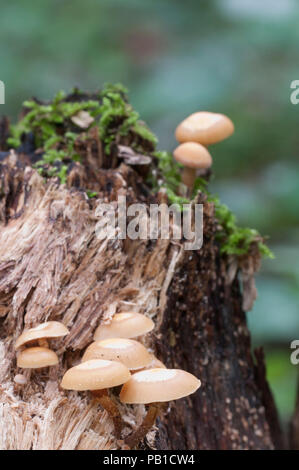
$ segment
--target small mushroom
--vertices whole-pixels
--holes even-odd
[[[41,324],[33,328],[25,330],[23,332],[17,340],[15,346],[15,350],[26,344],[35,341],[37,341],[39,345],[44,347],[48,347],[48,343],[46,339],[49,338],[54,338],[61,337],[67,335],[69,331],[61,322],[55,321],[50,321]]]
[[[114,401],[109,397],[107,389],[121,385],[128,381],[130,377],[130,373],[127,367],[119,362],[106,360],[92,359],[94,360],[89,360],[69,369],[64,375],[61,383],[61,387],[68,390],[85,391],[90,390],[95,398],[108,413],[114,422],[115,432],[117,437],[120,437],[123,424],[118,408]]]
[[[120,393],[120,401],[127,404],[150,404],[149,409],[140,427],[125,439],[125,444],[133,448],[143,439],[153,425],[159,412],[160,406],[160,402],[166,402],[182,398],[195,392],[200,387],[201,383],[195,376],[185,371],[177,369],[167,369],[155,368],[135,373],[123,386]]]
[[[190,194],[193,188],[197,169],[205,169],[209,168],[212,164],[212,158],[208,150],[202,145],[198,143],[194,142],[187,142],[183,143],[176,148],[173,153],[175,160],[184,165],[182,176],[182,181],[189,189]]]
[[[102,340],[110,338],[134,338],[145,334],[152,330],[155,326],[152,320],[144,315],[138,313],[130,312],[122,312],[114,315],[110,324],[106,325],[99,325],[95,332],[94,337],[94,341]]]
[[[93,342],[86,350],[82,358],[82,362],[92,359],[102,359],[121,362],[130,370],[140,369],[150,364],[152,360],[152,356],[142,344],[132,339],[120,338],[110,338],[105,340]]]
[[[25,385],[27,382],[27,378],[22,374],[16,374],[14,378],[14,382],[18,385]]]
[[[196,142],[206,146],[222,141],[232,135],[234,131],[234,124],[228,117],[222,114],[210,112],[197,112],[192,114],[180,123],[176,129],[175,134],[177,141],[181,143],[186,142]]]
[[[21,368],[27,368],[31,369],[40,368],[56,365],[58,362],[58,357],[55,352],[47,348],[43,347],[33,347],[31,348],[27,348],[20,352],[17,358],[17,366]]]

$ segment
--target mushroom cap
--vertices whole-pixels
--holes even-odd
[[[195,376],[185,371],[177,369],[168,369],[156,368],[135,373],[128,382],[123,385],[120,394],[120,399],[122,403],[137,404],[146,404],[156,402],[165,402],[181,398],[189,395],[195,392],[200,387],[201,383]]]
[[[55,365],[59,362],[58,357],[55,352],[47,348],[41,347],[31,347],[33,348],[28,348],[19,353],[17,360],[17,366],[21,368],[30,368],[30,369],[46,367],[50,366]]]
[[[187,167],[197,169],[204,169],[209,168],[212,164],[212,158],[208,150],[202,145],[198,143],[194,142],[187,142],[183,143],[176,148],[173,153],[175,160]]]
[[[50,321],[41,324],[33,328],[26,330],[24,330],[17,340],[15,345],[15,349],[19,348],[23,345],[29,342],[40,339],[47,338],[52,338],[59,337],[67,335],[69,331],[61,322],[55,321]]]
[[[178,142],[187,142],[191,141],[200,143],[203,145],[210,145],[222,141],[234,133],[234,124],[228,117],[222,114],[209,112],[197,112],[192,114],[180,123],[176,129],[175,136]]]
[[[19,385],[25,385],[27,383],[27,379],[24,375],[20,374],[16,374],[14,378],[14,382]]]
[[[152,354],[152,360],[150,364],[146,366],[141,369],[135,371],[133,372],[137,373],[141,371],[150,369],[157,368],[162,369],[160,368],[166,369],[166,368],[165,364],[160,361],[157,357]]]
[[[95,332],[94,337],[94,341],[103,340],[109,338],[132,338],[140,336],[152,330],[155,326],[152,320],[144,315],[138,313],[132,312],[122,312],[114,315],[110,324],[106,325],[99,325]]]
[[[103,359],[113,361],[118,361],[124,364],[127,368],[132,370],[144,367],[152,361],[152,356],[142,344],[132,339],[120,338],[110,338],[105,340],[93,342],[86,350],[82,358],[82,362],[92,359]]]
[[[68,370],[63,377],[61,384],[61,387],[65,389],[81,391],[88,390],[99,390],[113,387],[121,385],[130,379],[130,372],[126,366],[119,362],[106,360],[95,359],[93,360],[89,360],[78,365]]]

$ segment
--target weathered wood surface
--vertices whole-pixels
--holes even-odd
[[[248,265],[255,266],[258,262],[256,252],[240,263],[221,257],[215,238],[216,222],[211,204],[205,203],[204,228],[204,244],[199,252],[184,251],[181,243],[164,240],[99,240],[94,232],[98,219],[95,213],[96,203],[116,201],[119,195],[126,195],[128,202],[156,202],[162,195],[152,196],[137,171],[120,162],[112,169],[103,169],[99,145],[87,150],[84,165],[74,164],[69,172],[67,186],[60,186],[54,182],[45,182],[30,165],[30,157],[12,153],[4,158],[0,167],[0,380],[0,449],[115,449],[117,445],[108,416],[94,405],[88,393],[68,393],[58,388],[65,369],[78,362],[83,350],[92,340],[93,332],[100,322],[109,320],[116,311],[134,310],[148,314],[157,324],[156,330],[144,340],[169,367],[181,367],[201,378],[202,386],[195,395],[171,404],[169,411],[159,419],[157,428],[149,434],[146,445],[160,449],[270,449],[275,446],[269,427],[269,415],[252,356],[238,277],[240,266],[250,280]],[[30,327],[47,320],[61,320],[70,330],[70,335],[63,340],[52,342],[60,357],[59,366],[39,371],[25,372],[28,381],[26,386],[18,386],[12,381],[17,373],[14,342],[24,327]],[[142,406],[123,407],[122,411],[129,428],[140,422],[144,411]],[[97,201],[89,200],[80,188],[86,186],[99,192]]]

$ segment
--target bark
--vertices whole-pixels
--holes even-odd
[[[144,313],[154,319],[156,326],[154,333],[142,339],[168,367],[180,367],[201,378],[202,386],[196,394],[171,404],[169,410],[161,416],[155,429],[148,434],[145,445],[156,449],[272,449],[276,443],[269,429],[271,424],[261,382],[266,383],[264,370],[258,380],[251,349],[238,274],[243,265],[248,280],[247,264],[257,267],[259,257],[255,249],[243,260],[222,257],[215,236],[217,225],[212,205],[205,202],[205,195],[199,194],[198,201],[204,203],[204,244],[198,252],[184,251],[182,242],[167,240],[100,240],[94,231],[97,223],[96,206],[99,202],[116,202],[118,195],[126,195],[128,203],[139,202],[147,204],[165,199],[164,194],[152,195],[137,167],[131,167],[114,158],[112,168],[106,168],[101,146],[94,135],[86,145],[84,163],[70,166],[67,185],[60,185],[54,180],[46,183],[29,164],[31,156],[26,153],[11,153],[2,160],[0,170],[0,223],[0,449],[115,449],[119,445],[113,433],[113,424],[105,411],[96,405],[89,394],[63,391],[59,386],[63,373],[78,362],[83,350],[92,340],[94,330],[100,322],[109,321],[115,312],[133,310]],[[16,368],[15,340],[24,329],[48,320],[61,320],[70,330],[70,334],[62,340],[51,341],[51,347],[58,353],[60,360],[58,367],[25,372]],[[127,426],[126,433],[135,428],[144,416],[144,407],[119,405]],[[88,199],[82,187],[98,191],[97,201]],[[26,376],[27,384],[18,386],[13,378],[20,373]],[[249,290],[247,281],[247,298],[255,294],[254,289]]]
[[[290,448],[294,450],[299,450],[299,381],[298,379],[297,391],[297,395],[294,414],[292,418],[290,429]]]
[[[267,417],[267,402],[263,404],[263,391],[255,376],[255,367],[251,353],[250,337],[246,324],[246,318],[241,306],[242,302],[239,283],[237,278],[227,285],[227,263],[221,258],[213,240],[209,238],[205,240],[201,255],[196,253],[184,255],[184,261],[175,274],[168,292],[168,300],[160,329],[162,340],[157,342],[157,353],[168,366],[184,368],[202,379],[203,384],[200,392],[175,403],[173,408],[160,425],[163,438],[158,444],[158,448],[186,449],[272,449],[274,445]],[[262,378],[266,384],[265,374]]]

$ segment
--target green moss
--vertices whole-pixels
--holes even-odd
[[[165,188],[170,204],[176,204],[181,210],[183,205],[191,202],[186,198],[178,196],[179,187],[181,183],[180,170],[180,165],[175,163],[172,156],[169,152],[163,151],[158,151],[153,153],[154,157],[156,157],[158,170],[158,176],[154,172],[149,176],[148,181],[151,185],[154,191],[157,192],[161,188]]]
[[[139,120],[139,115],[127,101],[127,90],[119,84],[115,85],[107,84],[99,96],[102,103],[100,110],[99,131],[100,137],[105,144],[105,150],[109,153],[111,144],[115,139],[116,128],[117,132],[120,136],[126,136],[132,131],[137,134],[143,139],[148,141],[155,146],[157,144],[157,140],[153,133]]]
[[[40,103],[34,100],[24,102],[25,116],[15,126],[11,126],[10,135],[8,139],[8,144],[16,148],[20,147],[22,135],[31,132],[34,134],[36,147],[40,148],[44,151],[40,160],[36,163],[36,167],[40,169],[39,173],[46,177],[50,177],[57,176],[62,184],[66,181],[67,165],[56,165],[60,162],[64,162],[68,160],[78,161],[80,158],[74,149],[77,133],[68,131],[73,125],[70,118],[80,111],[84,110],[89,112],[91,116],[96,116],[99,111],[100,106],[98,101],[92,100],[88,100],[80,102],[65,102],[65,93],[59,92],[50,104],[46,105]]]
[[[65,92],[59,92],[50,103],[44,104],[35,100],[25,101],[24,106],[25,115],[17,124],[11,127],[8,144],[13,147],[18,148],[21,144],[23,134],[33,133],[36,147],[42,150],[41,158],[36,164],[37,171],[46,178],[57,177],[61,183],[66,183],[67,178],[68,164],[72,161],[80,161],[80,156],[76,151],[76,140],[84,141],[87,137],[87,133],[72,122],[71,117],[75,115],[80,111],[86,111],[95,119],[90,127],[97,127],[100,138],[104,144],[106,155],[110,153],[111,144],[115,141],[119,142],[123,138],[129,138],[130,145],[141,152],[146,148],[156,149],[157,140],[154,135],[139,118],[139,115],[128,102],[126,89],[120,84],[113,85],[107,84],[101,92],[93,95],[88,95],[75,88],[67,98]],[[198,178],[195,183],[192,199],[199,190],[207,194],[208,200],[214,203],[216,216],[219,222],[219,229],[216,236],[221,248],[222,253],[230,255],[242,255],[247,253],[252,243],[258,243],[259,249],[263,256],[273,257],[272,253],[264,243],[256,230],[238,227],[234,214],[213,195],[209,193],[206,187],[207,183],[204,179]],[[148,183],[152,186],[153,191],[157,191],[161,188],[165,188],[170,204],[176,204],[182,209],[183,205],[191,202],[186,198],[179,196],[179,188],[181,184],[181,165],[177,164],[170,153],[162,151],[152,152],[155,161],[155,165],[148,179]],[[87,190],[88,198],[96,197],[98,193]]]
[[[258,243],[260,254],[266,257],[275,258],[272,252],[262,240],[262,238],[257,230],[249,228],[239,227],[235,216],[229,209],[227,206],[221,203],[218,197],[209,194],[207,199],[215,204],[215,215],[218,220],[221,227],[216,236],[221,246],[221,252],[230,255],[242,255],[246,254],[254,242]]]
[[[86,193],[88,197],[89,198],[93,198],[97,196],[98,194],[97,192],[93,192],[89,190],[87,190]]]
[[[23,106],[26,114],[16,125],[11,126],[10,133],[7,143],[17,149],[21,144],[22,135],[30,132],[34,134],[36,147],[40,148],[44,151],[41,160],[37,162],[36,167],[45,169],[39,172],[47,177],[57,176],[61,182],[66,180],[58,162],[80,161],[80,157],[75,150],[75,142],[79,135],[81,140],[86,138],[86,132],[72,123],[71,117],[82,111],[86,111],[95,119],[90,127],[98,127],[99,136],[105,146],[105,151],[109,155],[111,143],[115,141],[117,136],[124,137],[130,134],[141,137],[144,141],[148,141],[152,146],[156,145],[157,139],[139,119],[139,115],[127,101],[126,89],[119,84],[113,85],[107,84],[101,92],[97,94],[91,99],[87,99],[85,94],[76,89],[73,90],[73,96],[78,97],[77,101],[68,101],[65,92],[59,92],[49,104],[42,104],[35,100],[26,101]],[[134,137],[131,144],[134,146]]]

